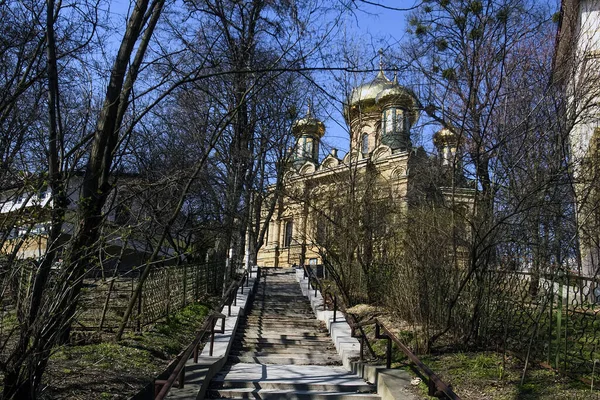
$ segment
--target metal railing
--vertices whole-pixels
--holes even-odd
[[[177,363],[174,369],[166,380],[154,380],[154,386],[155,400],[161,400],[165,398],[172,387],[183,388],[185,383],[185,367],[188,360],[193,356],[194,363],[198,363],[199,349],[205,336],[210,333],[209,356],[213,355],[215,333],[224,333],[225,327],[225,318],[231,315],[231,307],[236,305],[238,289],[241,289],[241,293],[244,294],[244,287],[248,287],[249,277],[248,271],[244,271],[241,277],[236,281],[232,282],[223,296],[219,304],[212,311],[211,315],[208,316],[192,342],[180,355],[177,359]],[[227,316],[219,312],[226,306],[228,306],[228,311]],[[218,331],[214,328],[220,319],[221,325]],[[257,280],[260,280],[260,268],[257,271]]]
[[[427,378],[428,392],[429,396],[444,397],[453,400],[460,400],[460,397],[429,368],[382,323],[379,319],[375,318],[365,322],[359,323],[356,317],[347,312],[342,302],[338,301],[338,296],[325,288],[321,280],[310,266],[304,265],[304,277],[309,279],[309,290],[312,284],[315,298],[319,290],[323,298],[323,307],[326,308],[328,304],[332,306],[333,310],[333,322],[337,322],[337,311],[340,310],[345,320],[351,328],[352,336],[360,339],[360,358],[363,362],[364,346],[366,343],[372,355],[374,355],[373,351],[363,327],[369,325],[375,325],[375,339],[380,339],[387,340],[386,353],[386,368],[391,369],[392,353],[392,343],[394,343],[420,371]],[[348,320],[349,314],[353,320]]]

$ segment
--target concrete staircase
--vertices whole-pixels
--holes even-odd
[[[284,399],[380,399],[373,392],[375,387],[345,370],[325,327],[315,317],[295,278],[295,270],[270,269],[265,272],[256,292],[254,301],[238,332],[227,364],[224,369],[213,378],[206,398],[213,399],[221,398]]]

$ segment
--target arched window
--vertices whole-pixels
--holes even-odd
[[[284,246],[284,247],[288,247],[292,244],[293,228],[293,220],[292,222],[291,220],[286,222],[285,227]]]
[[[362,138],[362,152],[363,154],[367,154],[369,150],[368,135],[369,134],[363,133]]]
[[[388,108],[383,112],[382,121],[382,132],[385,134],[392,134],[397,133],[404,132],[408,130],[408,113],[405,113],[403,109],[399,108]]]

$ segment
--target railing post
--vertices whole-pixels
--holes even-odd
[[[180,388],[180,389],[184,387],[185,375],[185,365],[181,370],[178,377],[178,388]]]
[[[155,379],[154,382],[154,398],[159,394],[161,390],[164,385],[165,384],[161,383],[165,381],[160,381]]]
[[[386,358],[386,368],[389,369],[391,368],[392,348],[392,342],[390,337],[388,335],[387,339]]]
[[[360,341],[360,360],[361,362],[364,361],[364,340],[365,340],[363,336],[361,336]]]
[[[337,296],[335,295],[333,296],[334,300],[334,309],[333,320],[334,324],[336,322],[337,310]]]
[[[428,381],[428,395],[434,397],[437,391],[437,389],[435,383],[433,380],[434,379],[429,378]]]
[[[214,340],[215,335],[214,328],[215,321],[212,319],[210,324],[211,328],[211,335],[209,351],[209,356],[213,356]]]

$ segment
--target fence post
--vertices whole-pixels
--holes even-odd
[[[185,375],[185,365],[181,370],[178,377],[178,388],[180,388],[180,389],[184,387]]]
[[[183,263],[183,288],[182,305],[184,308],[187,304],[187,274],[188,266],[186,262],[184,265]]]
[[[141,319],[143,308],[142,310],[143,303],[142,305],[143,291],[143,285],[142,285],[139,296],[138,297],[137,318],[137,322],[136,326],[137,332],[141,332]]]
[[[569,313],[568,311],[570,298],[569,293],[571,289],[570,284],[570,275],[568,269],[565,273],[566,277],[566,288],[565,311],[565,319],[564,340],[565,344],[564,349],[565,352],[563,361],[564,365],[564,371],[567,371],[568,346],[568,333]]]
[[[164,273],[165,268],[167,269],[166,278],[166,289],[167,293],[166,300],[166,313],[167,319],[169,319],[170,313],[170,299],[171,295],[170,278],[170,274],[168,270],[169,267],[166,267],[162,264],[162,269]]]
[[[109,284],[108,291],[104,305],[99,326],[99,331],[102,331],[104,323],[108,309],[112,290],[114,285],[114,283],[115,279],[113,275],[113,278]]]
[[[555,368],[557,369],[559,368],[560,354],[561,348],[560,344],[561,340],[562,311],[562,298],[563,284],[562,277],[559,271],[558,288],[557,304],[556,327],[556,333],[557,341],[556,345]]]

